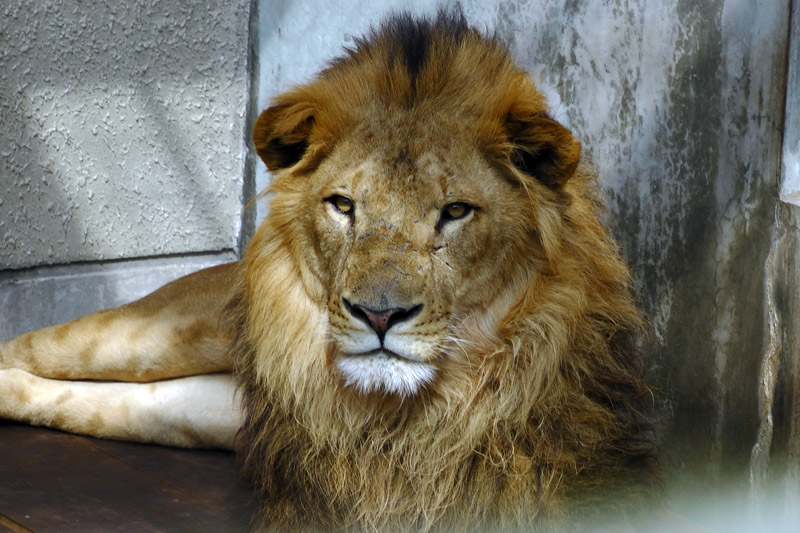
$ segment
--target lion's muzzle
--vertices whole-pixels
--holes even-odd
[[[423,308],[422,304],[387,307],[368,305],[351,298],[341,297],[342,310],[349,327],[335,336],[339,353],[336,362],[336,367],[343,377],[346,384],[364,392],[380,391],[407,396],[413,395],[419,388],[432,381],[436,373],[436,368],[426,357],[429,347],[426,342],[420,343],[417,320]]]

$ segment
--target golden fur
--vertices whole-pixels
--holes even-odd
[[[273,172],[268,217],[255,236],[241,267],[241,283],[227,313],[236,334],[233,351],[246,413],[237,448],[262,503],[258,525],[274,529],[442,529],[472,527],[530,528],[595,511],[637,506],[658,482],[644,412],[649,399],[631,341],[641,322],[631,297],[629,273],[600,217],[602,209],[595,177],[579,164],[579,144],[567,130],[548,117],[543,98],[500,43],[467,27],[460,15],[441,14],[434,22],[399,15],[372,33],[310,83],[282,95],[260,117],[253,133],[258,153]],[[369,308],[403,309],[393,339],[408,358],[371,353],[369,361],[347,355],[369,332]],[[351,376],[342,361],[350,357],[357,369]]]

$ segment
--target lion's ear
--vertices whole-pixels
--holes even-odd
[[[314,122],[313,110],[310,104],[279,104],[268,108],[261,113],[253,129],[253,138],[256,151],[270,171],[276,171],[290,167],[300,161],[307,150],[309,145],[309,139]]]
[[[565,127],[543,113],[523,117],[511,115],[507,118],[506,124],[509,140],[513,146],[510,156],[512,164],[522,172],[535,178],[550,188],[558,189],[575,173],[580,157],[580,144]]]

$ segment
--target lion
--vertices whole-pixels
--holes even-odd
[[[433,20],[397,14],[369,33],[313,80],[278,97],[259,117],[252,133],[256,151],[271,172],[268,215],[257,230],[242,261],[190,275],[133,304],[19,337],[0,345],[0,416],[98,436],[186,446],[234,447],[261,503],[254,525],[262,529],[430,530],[472,528],[527,529],[636,513],[658,492],[659,478],[649,419],[650,390],[645,383],[635,340],[642,324],[632,293],[630,273],[602,219],[605,211],[596,175],[580,161],[580,143],[549,114],[543,97],[500,40],[473,29],[459,13],[440,12]]]

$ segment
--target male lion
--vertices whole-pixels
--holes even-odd
[[[253,133],[257,152],[274,175],[269,212],[240,264],[221,266],[177,281],[138,302],[14,339],[0,346],[0,415],[98,436],[190,446],[231,446],[238,426],[237,450],[263,504],[256,523],[265,528],[368,529],[530,528],[599,509],[621,509],[644,498],[657,479],[644,411],[648,397],[631,341],[641,322],[631,297],[629,273],[599,216],[602,209],[595,177],[579,165],[579,142],[548,115],[543,98],[501,43],[466,26],[462,16],[442,13],[433,21],[400,14],[375,30],[310,83],[280,96],[259,118]],[[240,420],[229,374],[176,377],[232,370],[238,379],[244,417]],[[110,390],[110,401],[95,401]]]

